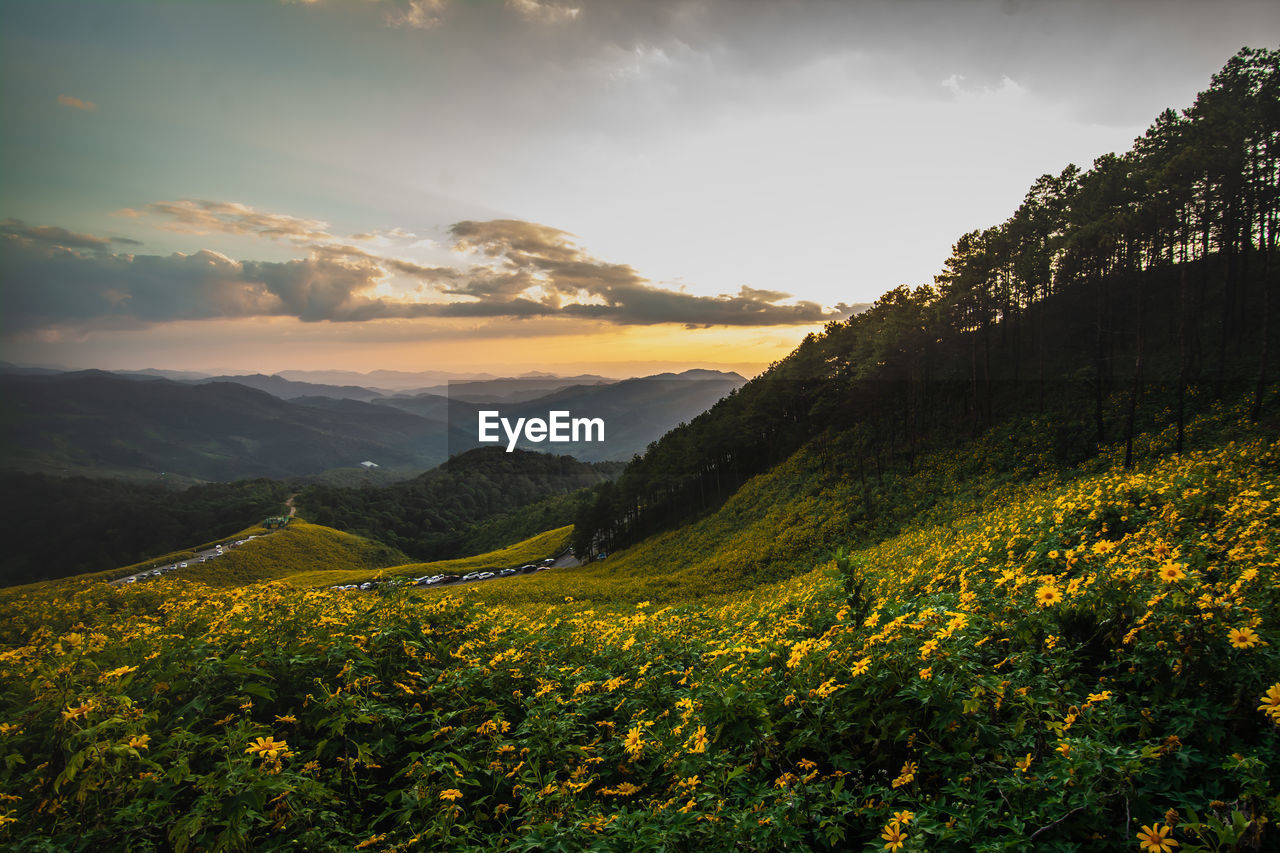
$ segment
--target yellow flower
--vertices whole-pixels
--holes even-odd
[[[1172,583],[1183,579],[1187,574],[1180,565],[1170,562],[1166,562],[1159,570],[1159,577],[1166,583]]]
[[[75,707],[69,707],[61,712],[64,721],[70,721],[82,716],[87,716],[88,712],[95,708],[95,703],[91,701]]]
[[[624,748],[631,757],[632,760],[638,759],[643,752],[646,744],[642,737],[642,732],[639,726],[630,729],[624,741]]]
[[[907,837],[902,831],[899,822],[894,820],[884,827],[880,837],[886,841],[884,847],[886,850],[893,851],[901,849]]]
[[[629,782],[624,782],[613,788],[605,788],[601,789],[601,793],[605,795],[616,796],[630,796],[640,791],[641,787]]]
[[[822,698],[827,698],[844,686],[837,684],[834,678],[826,681],[815,690],[816,694]]]
[[[1271,686],[1262,698],[1262,703],[1256,709],[1262,711],[1272,718],[1278,724],[1280,724],[1280,681]]]
[[[695,731],[691,739],[690,752],[697,753],[705,752],[708,742],[705,726],[699,726]]]
[[[127,745],[132,748],[139,749],[146,749],[149,744],[150,736],[144,733],[143,735],[131,737]]]
[[[927,667],[919,670],[919,678],[922,680],[926,680],[932,677],[932,667]]]
[[[275,741],[272,736],[259,737],[244,750],[247,753],[254,753],[263,758],[272,760],[289,754],[287,741]]]
[[[1026,773],[1033,762],[1033,757],[1031,753],[1028,753],[1024,758],[1017,761],[1015,765],[1021,772]]]
[[[1180,844],[1176,840],[1167,837],[1171,831],[1171,827],[1157,824],[1153,826],[1149,825],[1144,825],[1137,835],[1140,845],[1140,849],[1152,853],[1167,853]]]
[[[903,766],[898,777],[892,783],[893,788],[901,787],[911,783],[918,768],[917,763],[912,761],[906,761]]]
[[[297,724],[297,717],[291,714],[286,715],[277,715],[275,718],[276,722],[281,723]]]
[[[893,821],[904,825],[909,824],[916,814],[908,810],[900,811],[894,812],[893,817]]]
[[[851,674],[856,677],[866,673],[868,670],[871,662],[869,658],[867,658],[859,661],[854,664],[851,671]]]
[[[1039,587],[1036,593],[1036,601],[1039,606],[1049,606],[1057,603],[1061,601],[1063,597],[1060,590],[1054,585],[1050,584],[1046,584]]]
[[[446,800],[452,802],[462,798],[463,794],[459,789],[446,789],[441,792],[440,797],[441,800]]]
[[[1228,637],[1230,642],[1233,647],[1243,649],[1250,648],[1259,644],[1260,639],[1254,630],[1248,627],[1242,628],[1233,628],[1229,630]]]

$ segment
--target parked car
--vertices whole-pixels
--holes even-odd
[[[498,573],[498,577],[505,577],[517,574],[519,570],[512,568],[501,569]]]

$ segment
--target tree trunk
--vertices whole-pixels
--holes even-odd
[[[1262,284],[1263,296],[1261,319],[1261,350],[1259,360],[1254,402],[1251,411],[1251,418],[1255,423],[1260,419],[1265,392],[1267,363],[1269,356],[1271,281],[1271,270],[1275,223],[1273,218],[1268,224],[1266,238],[1264,244],[1264,267]]]
[[[1136,301],[1136,348],[1134,377],[1129,400],[1126,424],[1126,443],[1124,469],[1131,469],[1133,462],[1133,440],[1138,399],[1142,391],[1144,350],[1145,284],[1145,277],[1140,271],[1137,278]]]

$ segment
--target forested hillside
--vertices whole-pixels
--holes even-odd
[[[114,568],[185,547],[193,543],[211,541],[233,533],[262,518],[282,514],[289,491],[287,484],[268,480],[251,480],[194,486],[184,490],[105,479],[59,478],[36,474],[0,473],[0,514],[11,533],[0,552],[0,587]]]
[[[381,488],[346,488],[321,485],[310,485],[301,492],[296,503],[304,516],[315,522],[382,541],[421,561],[465,556],[509,544],[537,532],[570,523],[586,496],[570,498],[570,493],[605,482],[621,468],[621,462],[582,463],[570,457],[517,450],[511,453],[496,447],[469,451],[416,478]],[[545,500],[524,517],[492,522],[482,529],[470,530],[469,526],[507,514]]]
[[[1273,377],[1277,226],[1280,206],[1280,51],[1246,49],[1235,55],[1188,110],[1166,110],[1128,152],[1099,157],[1088,170],[1071,165],[1037,180],[1005,222],[962,235],[933,283],[886,292],[869,310],[808,337],[794,352],[702,416],[663,437],[577,518],[575,540],[581,550],[616,549],[689,520],[726,500],[745,480],[784,459],[812,437],[830,430],[863,484],[892,468],[910,469],[922,449],[949,446],[1011,416],[1050,413],[1059,430],[1055,461],[1074,464],[1108,441],[1128,441],[1157,410],[1171,409],[1178,424],[1170,450],[1184,447],[1188,398],[1249,391],[1257,418],[1269,377]]]

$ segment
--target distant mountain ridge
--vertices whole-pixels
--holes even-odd
[[[264,476],[282,478],[312,475],[331,468],[373,460],[384,466],[428,468],[446,459],[447,425],[402,411],[352,400],[341,410],[293,403],[235,382],[189,384],[163,379],[129,379],[96,370],[45,376],[0,375],[0,394],[7,403],[0,420],[4,467],[78,474],[124,471],[169,472],[210,481]]]
[[[741,376],[711,370],[616,381],[597,376],[507,378],[464,382],[465,398],[426,394],[384,396],[379,389],[303,382],[279,376],[211,377],[179,381],[135,372],[123,375],[104,371],[57,372],[10,367],[0,368],[0,397],[7,403],[0,415],[0,468],[66,475],[174,477],[218,482],[248,477],[305,478],[374,461],[382,472],[403,471],[402,475],[433,468],[452,455],[477,447],[477,412],[494,407],[513,418],[546,417],[550,407],[572,411],[575,416],[603,417],[609,425],[605,443],[517,445],[524,449],[576,456],[584,461],[626,460],[678,424],[688,420],[746,381]]]
[[[261,373],[249,375],[226,375],[194,380],[195,384],[206,384],[214,382],[231,382],[258,389],[282,399],[288,400],[303,397],[330,397],[340,399],[350,399],[367,402],[392,394],[391,390],[353,385],[336,385],[308,382],[286,379],[279,375],[265,375]]]
[[[284,370],[276,373],[279,377],[293,381],[335,385],[355,385],[365,387],[385,388],[397,393],[437,385],[451,381],[465,381],[484,380],[498,378],[491,374],[479,372],[418,371],[377,370],[365,373],[337,370]]]

